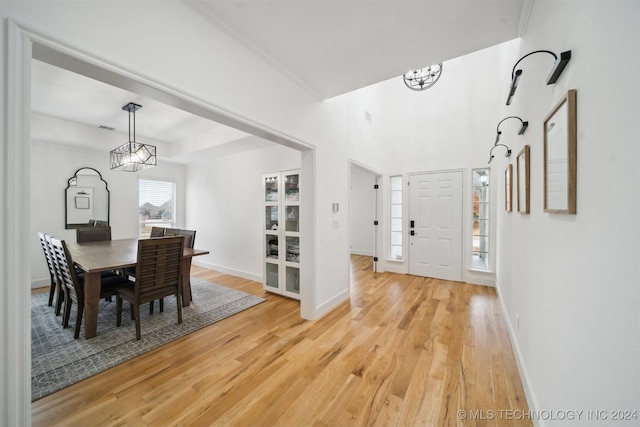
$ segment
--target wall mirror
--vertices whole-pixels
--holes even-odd
[[[558,103],[544,121],[544,212],[555,213],[576,214],[577,146],[576,89],[571,89]]]
[[[84,167],[77,170],[73,176],[68,179],[68,184],[65,190],[65,229],[71,229],[88,226],[90,220],[106,221],[109,225],[110,201],[110,195],[107,183],[96,169],[88,167]]]
[[[529,214],[530,212],[530,149],[529,145],[525,145],[518,155],[516,160],[517,178],[517,211],[523,214]]]

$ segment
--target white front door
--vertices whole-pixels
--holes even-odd
[[[409,257],[409,274],[458,281],[462,281],[462,171],[447,172],[429,173],[410,176],[409,190],[410,194],[409,205],[410,216]]]

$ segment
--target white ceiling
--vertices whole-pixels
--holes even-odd
[[[223,1],[219,0],[181,0],[185,5],[249,49],[321,100],[399,76],[408,71],[447,60],[519,37],[526,23],[526,16],[532,0],[284,0]],[[247,134],[144,97],[34,59],[32,77],[32,110],[38,114],[95,128],[101,125],[114,128],[120,141],[125,142],[128,126],[127,113],[120,108],[129,102],[136,102],[144,107],[136,113],[136,139],[145,142],[159,141],[171,147],[165,156],[177,161],[189,161],[193,153],[216,146],[224,153],[263,147],[271,143],[249,138]],[[34,134],[46,139],[46,130],[31,127]],[[74,141],[81,145],[92,141]]]
[[[188,6],[235,39],[241,42],[319,96],[325,99],[389,79],[428,65],[448,60],[519,37],[524,25],[520,24],[523,6],[533,0],[300,0],[258,1],[181,0]]]

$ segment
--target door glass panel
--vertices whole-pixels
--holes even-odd
[[[272,230],[274,231],[278,229],[278,206],[265,206],[265,226],[266,230]]]
[[[278,177],[274,176],[270,177],[265,177],[265,201],[270,202],[279,200],[278,195]]]
[[[299,262],[299,238],[295,237],[287,236],[286,239],[286,260],[290,262]]]
[[[292,175],[285,175],[285,201],[299,201],[299,174],[294,174]]]
[[[299,232],[299,206],[286,206],[286,231]]]
[[[288,292],[299,293],[300,291],[300,281],[299,274],[300,270],[295,267],[286,266],[286,289]]]
[[[266,285],[269,287],[278,288],[278,264],[267,263],[266,266]]]
[[[278,236],[276,235],[266,235],[266,257],[269,258],[274,259],[278,259]]]

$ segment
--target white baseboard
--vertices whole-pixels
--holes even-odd
[[[499,286],[495,285],[496,291],[500,304],[507,327],[512,349],[514,353],[518,370],[523,386],[529,410],[532,411],[539,411],[539,406],[528,374],[526,368],[519,346],[515,330],[511,322],[507,308],[501,294]],[[537,427],[545,427],[544,421],[533,416],[533,424]]]
[[[337,295],[333,298],[317,307],[315,311],[314,321],[319,319],[334,309],[343,302],[349,299],[349,290],[345,290],[345,291]]]
[[[230,268],[215,264],[198,260],[194,258],[192,262],[196,265],[205,268],[217,271],[223,273],[259,282],[263,282],[263,277],[262,275],[235,269]]]
[[[496,287],[495,278],[491,275],[481,273],[477,273],[473,271],[467,271],[464,280],[466,283],[484,286],[492,287]]]
[[[368,256],[374,256],[373,252],[369,250],[363,250],[355,249],[351,249],[351,252],[349,252],[353,255]]]
[[[45,278],[41,279],[31,280],[31,289],[44,288],[49,288],[51,283],[51,279],[49,278]]]

